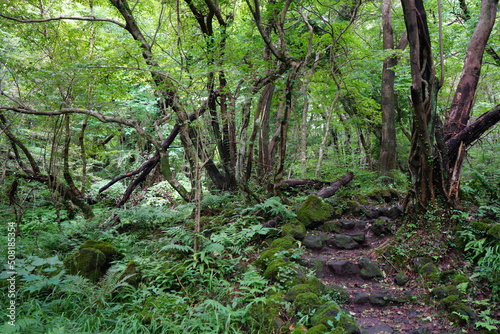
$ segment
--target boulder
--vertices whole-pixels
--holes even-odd
[[[386,236],[392,234],[392,222],[386,217],[379,217],[379,218],[375,220],[372,224],[370,228],[370,230],[375,236],[380,237]]]
[[[358,248],[360,247],[359,243],[354,240],[350,235],[342,234],[336,234],[329,239],[327,243],[328,246],[333,246],[340,249],[353,249]]]
[[[360,260],[358,264],[360,268],[360,276],[365,279],[379,279],[384,277],[384,275],[382,271],[377,264],[368,258],[365,257]]]
[[[328,235],[324,234],[311,234],[307,236],[302,240],[302,244],[307,248],[314,250],[320,250],[323,248],[325,239],[326,240],[328,240]]]
[[[282,226],[282,228],[281,233],[283,237],[291,236],[295,239],[300,240],[304,239],[304,238],[306,234],[306,229],[304,225],[300,223],[287,223]]]
[[[87,278],[93,282],[97,282],[102,277],[103,277],[113,261],[119,260],[123,258],[123,254],[117,251],[109,242],[101,241],[95,241],[89,240],[79,247],[78,251],[64,260],[64,263],[70,274],[76,275],[80,275]]]
[[[309,195],[304,202],[300,207],[297,212],[297,218],[305,227],[316,226],[328,220],[332,215],[334,211],[333,207],[320,198],[313,195]]]
[[[337,261],[331,261],[327,262],[327,265],[334,274],[341,276],[347,276],[356,275],[360,272],[360,268],[359,265],[351,261],[347,260],[339,260]]]

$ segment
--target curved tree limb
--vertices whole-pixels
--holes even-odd
[[[24,19],[8,16],[0,13],[0,17],[10,20],[22,23],[40,23],[53,21],[64,20],[77,20],[81,21],[100,22],[105,22],[112,23],[121,27],[125,29],[125,25],[123,23],[110,19],[91,17],[77,17],[65,16],[55,17],[43,19]]]

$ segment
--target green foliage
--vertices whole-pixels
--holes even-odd
[[[264,203],[257,204],[250,208],[242,211],[245,213],[250,213],[255,214],[261,211],[270,216],[274,217],[278,216],[282,217],[286,221],[295,218],[296,214],[290,210],[287,206],[284,205],[279,197],[270,197],[264,201]]]

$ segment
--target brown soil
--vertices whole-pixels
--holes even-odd
[[[403,286],[399,286],[394,283],[395,269],[389,265],[381,268],[387,277],[377,280],[365,280],[358,275],[344,276],[335,275],[332,271],[326,271],[325,277],[318,277],[327,285],[340,285],[348,291],[351,297],[351,302],[341,306],[355,318],[363,334],[388,333],[464,333],[459,329],[455,328],[445,314],[431,305],[429,294],[416,279],[416,277],[411,277],[409,282]],[[348,260],[355,262],[364,257],[369,257],[378,262],[374,258],[374,249],[387,241],[388,238],[378,238],[372,235],[368,230],[348,230],[342,233],[349,234],[362,232],[366,234],[366,242],[361,249],[343,250],[326,247],[319,251],[307,250],[303,257],[306,261],[310,262],[319,258],[328,261]],[[400,304],[383,306],[375,306],[369,303],[357,304],[352,301],[355,296],[362,293],[369,294],[384,291],[411,297],[405,302]],[[308,233],[317,233],[315,230]]]

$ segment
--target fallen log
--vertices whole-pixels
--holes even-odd
[[[284,188],[288,188],[300,186],[311,186],[315,188],[318,188],[324,186],[330,182],[328,182],[319,180],[309,179],[289,179],[285,180],[282,180],[278,185],[278,187],[282,189]]]
[[[348,184],[354,177],[354,176],[353,172],[349,172],[342,176],[341,178],[334,182],[328,187],[323,187],[316,195],[316,196],[324,199],[333,196],[339,189],[341,187]]]

